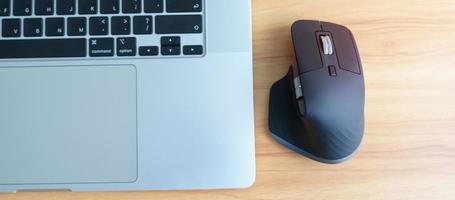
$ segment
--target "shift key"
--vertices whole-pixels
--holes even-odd
[[[78,38],[71,39],[65,38],[67,39],[46,39],[8,40],[0,40],[0,59],[7,58],[50,58],[73,57],[86,57],[86,49],[87,39],[76,39]]]
[[[202,22],[202,15],[159,15],[161,16],[156,16],[155,20],[156,32],[158,34],[174,34],[195,33],[202,33],[203,29]]]

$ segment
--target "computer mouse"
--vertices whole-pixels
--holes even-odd
[[[272,137],[285,146],[307,157],[320,162],[331,164],[339,163],[347,160],[353,156],[359,147],[363,137],[364,129],[365,86],[362,66],[358,50],[353,35],[349,29],[341,25],[326,22],[302,20],[295,22],[292,26],[292,36],[296,59],[296,64],[291,66],[288,73],[284,78],[273,84],[270,94],[269,105],[269,127]]]

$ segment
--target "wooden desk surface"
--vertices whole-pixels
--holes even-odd
[[[28,193],[0,195],[0,199],[79,200],[123,200],[174,199],[363,199],[455,199],[455,2],[451,0],[396,0],[374,1],[353,0],[345,1],[329,0],[325,1],[303,0],[253,0],[254,38],[254,55],[257,161],[257,181],[251,188],[244,190],[146,192],[108,193]],[[349,27],[355,35],[361,54],[366,78],[367,92],[366,115],[366,131],[363,143],[358,154],[351,160],[341,165],[324,165],[298,155],[277,144],[268,134],[267,121],[268,92],[271,84],[285,74],[289,64],[293,63],[293,57],[289,27],[297,19],[318,19],[343,24]]]

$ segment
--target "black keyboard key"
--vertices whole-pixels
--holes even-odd
[[[28,18],[24,19],[24,36],[27,37],[39,37],[43,35],[43,22],[42,18]]]
[[[117,38],[117,56],[136,56],[136,38],[132,37],[127,37],[129,38]]]
[[[32,13],[32,9],[31,11],[32,4],[31,0],[14,0],[13,7],[13,14],[16,16],[30,16]]]
[[[134,26],[133,30],[134,34],[152,34],[153,30],[153,20],[152,16],[135,16],[133,19],[133,26]]]
[[[86,39],[36,39],[34,40],[30,39],[25,40],[0,40],[0,58],[44,58],[67,57],[86,57]]]
[[[54,0],[35,0],[35,15],[53,15],[54,13]]]
[[[139,47],[139,55],[142,56],[156,56],[160,53],[159,52],[158,46],[141,46],[143,47]]]
[[[161,37],[161,46],[180,46],[180,37],[176,36],[173,36],[169,37]]]
[[[122,0],[122,12],[125,13],[140,13],[142,8],[141,5],[141,0]]]
[[[90,35],[107,35],[108,33],[108,23],[109,21],[107,17],[91,17],[89,20],[89,31]]]
[[[64,26],[65,28],[64,22],[65,24],[64,18],[47,18],[46,21],[46,36],[63,36],[64,34]]]
[[[84,36],[87,34],[87,30],[86,19],[85,17],[71,17],[67,19],[67,32],[69,36]]]
[[[202,16],[200,15],[167,15],[165,16],[161,15],[155,17],[155,29],[157,34],[168,34],[191,33],[202,33],[203,28],[202,25]]]
[[[119,0],[100,0],[100,12],[103,14],[118,14],[119,12]]]
[[[201,12],[202,10],[202,0],[166,0],[166,8],[167,12]]]
[[[74,15],[75,13],[75,0],[57,0],[57,14],[60,15]]]
[[[5,37],[20,37],[21,35],[21,23],[20,19],[3,19],[2,22],[2,36]],[[4,49],[4,47],[0,45],[0,49]]]
[[[91,38],[89,41],[89,53],[90,57],[109,57],[114,55],[114,39],[112,38]]]
[[[163,0],[144,0],[144,12],[147,13],[160,13],[164,12],[164,9]]]
[[[174,55],[180,55],[180,46],[162,46],[161,49],[161,54],[165,56]]]
[[[202,55],[203,53],[203,47],[200,45],[187,45],[189,46],[184,46],[183,49],[183,54],[186,55]]]
[[[10,14],[10,2],[11,4],[10,0],[0,0],[0,16],[9,16]]]
[[[131,32],[131,20],[129,16],[118,16],[116,17],[112,17],[111,20],[111,33],[114,35],[129,35]]]
[[[78,0],[78,8],[79,14],[96,14],[98,9],[97,4],[97,0]]]

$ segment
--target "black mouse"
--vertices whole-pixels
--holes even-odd
[[[320,162],[332,164],[343,162],[352,157],[360,146],[364,131],[365,86],[362,66],[356,43],[350,30],[343,26],[326,22],[302,20],[295,22],[292,26],[292,36],[297,64],[291,66],[287,75],[272,86],[270,95],[269,110],[269,127],[271,134],[278,142],[295,151],[305,156]]]

